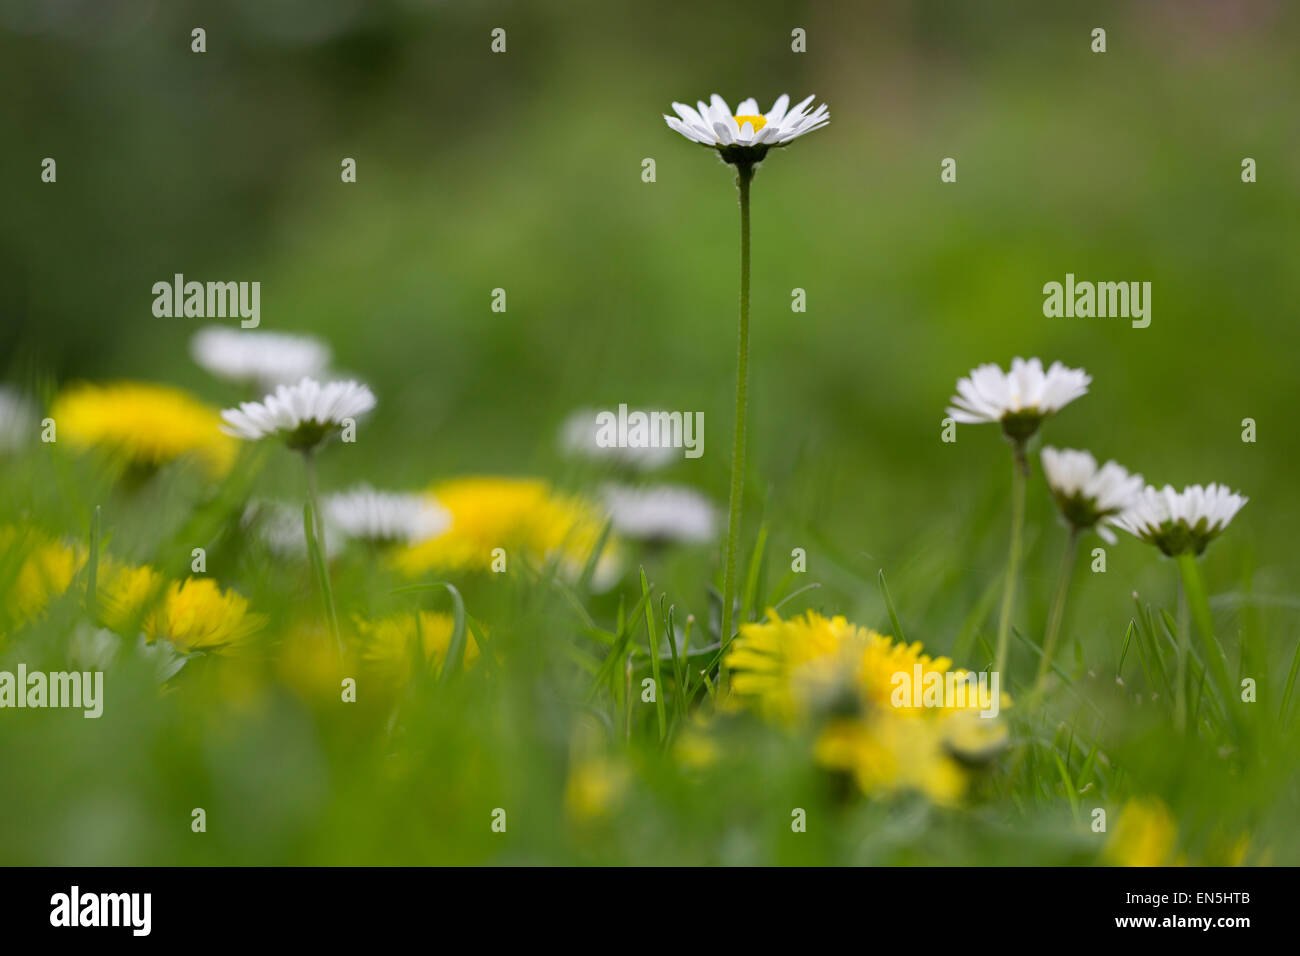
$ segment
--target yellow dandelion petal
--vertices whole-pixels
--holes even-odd
[[[224,591],[211,578],[189,578],[169,584],[160,606],[150,613],[144,624],[144,632],[149,640],[166,639],[183,652],[229,650],[246,640],[265,624],[265,616],[249,613],[247,600],[233,591]]]
[[[1132,798],[1124,805],[1107,841],[1103,854],[1105,861],[1113,865],[1139,867],[1150,867],[1172,865],[1178,862],[1174,857],[1178,832],[1177,822],[1166,804],[1157,797]]]
[[[373,621],[357,620],[356,625],[361,641],[361,660],[372,670],[383,678],[398,685],[406,683],[413,677],[417,658],[415,651],[417,632],[415,615],[409,613],[390,616]],[[449,614],[420,610],[419,615],[419,634],[422,645],[422,659],[427,666],[437,669],[445,659],[454,631],[454,618]],[[467,630],[463,664],[469,665],[477,659],[479,650],[472,634]]]

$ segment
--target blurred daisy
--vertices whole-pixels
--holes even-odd
[[[195,362],[215,377],[238,384],[249,384],[268,390],[280,385],[322,375],[330,362],[331,354],[327,345],[312,337],[267,331],[237,329],[220,326],[208,326],[196,332],[190,340],[190,351]]]
[[[273,437],[282,439],[288,447],[300,451],[310,451],[331,435],[338,432],[351,420],[372,410],[377,401],[369,388],[354,381],[333,382],[324,384],[305,376],[297,384],[279,386],[260,402],[244,402],[236,409],[226,409],[220,414],[226,423],[221,429],[229,435],[251,441]]]
[[[261,500],[250,503],[245,510],[240,525],[246,530],[253,530],[268,550],[285,557],[300,558],[307,556],[302,508],[286,502]],[[322,524],[322,537],[326,553],[335,553],[347,541],[344,531],[325,514]]]
[[[719,95],[713,94],[708,105],[701,101],[695,107],[675,102],[671,105],[677,117],[663,115],[669,127],[692,141],[718,150],[726,162],[755,162],[761,159],[769,148],[787,145],[800,136],[829,125],[829,110],[825,104],[809,109],[815,98],[811,95],[789,109],[790,97],[783,93],[766,113],[760,112],[757,100],[750,98],[740,102],[735,113]]]
[[[1007,437],[1020,449],[1036,431],[1042,421],[1087,392],[1091,379],[1084,370],[1068,368],[1056,361],[1045,371],[1038,357],[1027,360],[1017,357],[1012,362],[1009,373],[992,363],[982,365],[957,382],[957,392],[947,414],[959,423],[1000,423]]]
[[[49,415],[55,421],[57,439],[79,447],[101,447],[121,456],[132,466],[152,469],[187,455],[199,459],[215,477],[226,473],[238,452],[235,444],[222,430],[218,411],[178,389],[160,385],[129,382],[105,385],[83,385],[71,387],[57,397]]]
[[[36,433],[37,418],[34,406],[23,394],[11,388],[0,386],[0,453],[10,453],[18,450],[33,439]]]
[[[1093,530],[1109,544],[1115,543],[1116,537],[1106,524],[1111,523],[1133,502],[1144,485],[1141,474],[1132,474],[1112,460],[1099,468],[1095,458],[1089,452],[1069,449],[1061,450],[1046,446],[1041,454],[1044,473],[1050,489],[1063,516],[1074,531]]]
[[[599,411],[594,409],[580,409],[571,414],[560,427],[560,448],[570,456],[600,461],[607,461],[644,471],[658,469],[668,464],[680,455],[680,450],[672,447],[637,447],[599,444],[598,437],[600,426],[598,419]]]
[[[451,515],[430,496],[377,491],[365,484],[351,491],[327,496],[324,503],[324,516],[351,538],[381,542],[415,544],[443,533],[451,526]]]
[[[110,630],[86,625],[75,631],[69,646],[69,658],[79,669],[108,670],[118,657],[124,642],[120,636]],[[136,639],[135,655],[151,669],[157,682],[164,683],[181,670],[187,662],[187,657],[177,653],[168,643],[149,643],[143,634]]]
[[[1179,492],[1167,485],[1158,490],[1150,485],[1143,488],[1130,506],[1115,520],[1117,525],[1142,540],[1155,545],[1166,555],[1174,557],[1186,553],[1201,555],[1210,541],[1220,534],[1249,499],[1221,485],[1213,483],[1207,486],[1193,485]]]
[[[659,542],[677,542],[698,543],[713,541],[716,531],[716,514],[714,506],[705,496],[688,487],[664,485],[645,487],[607,485],[602,490],[602,499],[610,515],[614,530],[627,537]]]

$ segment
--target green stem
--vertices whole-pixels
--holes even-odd
[[[1029,467],[1023,445],[1015,445],[1013,472],[1011,532],[1007,573],[1005,581],[1000,611],[994,671],[1005,676],[1012,613],[1014,605],[1019,566],[1021,555],[1025,508],[1026,489]]]
[[[1230,704],[1231,684],[1228,665],[1214,634],[1213,621],[1206,592],[1199,571],[1196,556],[1188,551],[1177,557],[1186,605],[1190,610],[1204,645],[1204,657],[1227,712],[1231,715]],[[1187,639],[1182,634],[1189,630],[1184,619],[1180,624],[1180,657]],[[1185,619],[1187,611],[1180,609],[1180,616]]]
[[[1187,664],[1190,651],[1190,628],[1185,583],[1181,577],[1178,588],[1176,608],[1177,636],[1177,652],[1175,698],[1175,727],[1181,733],[1186,729],[1187,719]]]
[[[1045,637],[1037,675],[1037,688],[1041,691],[1049,671],[1058,640],[1075,559],[1078,550],[1077,546],[1079,531],[1072,526],[1069,532],[1050,609]]]
[[[320,587],[325,605],[327,625],[341,656],[344,651],[331,584],[329,579],[328,562],[323,531],[323,521],[320,511],[314,460],[309,449],[303,453],[303,457],[307,479],[308,494],[311,516],[309,527],[308,551],[315,554],[319,563],[317,570]]]
[[[722,623],[720,638],[723,648],[731,642],[733,623],[733,612],[741,522],[745,463],[748,378],[750,290],[750,186],[754,171],[751,165],[737,165],[740,213],[740,298],[735,419],[735,434],[732,455],[727,537],[722,598]],[[719,663],[721,674],[725,676],[725,663]]]

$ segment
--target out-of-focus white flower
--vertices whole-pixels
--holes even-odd
[[[300,559],[306,557],[307,551],[305,539],[303,509],[284,502],[263,500],[250,503],[244,512],[241,523],[245,531],[255,533],[267,549],[280,556]],[[325,553],[329,555],[337,554],[339,548],[346,542],[346,534],[325,514],[322,519]]]
[[[1023,359],[1018,357],[1012,360],[1010,372],[1005,372],[995,364],[982,364],[957,382],[957,391],[946,413],[956,421],[969,424],[999,423],[1009,439],[1021,446],[1033,435],[1043,420],[1087,392],[1091,379],[1084,370],[1069,368],[1056,361],[1045,371],[1039,358]]]
[[[1141,474],[1132,474],[1112,460],[1099,468],[1093,455],[1085,451],[1045,447],[1041,455],[1046,480],[1065,519],[1077,531],[1093,529],[1108,543],[1114,544],[1116,536],[1105,524],[1110,523],[1132,503],[1144,485]]]
[[[323,504],[325,517],[352,538],[394,543],[415,544],[441,534],[451,526],[452,516],[429,495],[377,491],[369,486],[362,485],[350,491],[327,496]]]
[[[680,449],[664,445],[657,447],[637,447],[614,445],[602,445],[598,439],[601,429],[598,418],[600,411],[592,409],[581,409],[572,413],[561,426],[560,441],[562,450],[575,457],[614,463],[645,471],[662,468],[681,455]]]
[[[251,384],[267,390],[308,377],[319,377],[324,373],[331,359],[330,347],[319,340],[308,336],[267,331],[238,329],[221,326],[207,326],[196,332],[190,340],[191,355],[197,364],[219,379],[241,384]]]
[[[69,661],[79,669],[105,671],[114,663],[124,643],[123,638],[111,630],[84,625],[75,631],[69,644]],[[169,641],[148,642],[144,634],[139,634],[136,641],[135,652],[153,671],[154,678],[159,684],[164,683],[182,669],[188,660],[185,656],[176,652]]]
[[[0,386],[0,453],[14,452],[32,440],[36,432],[37,422],[35,408],[31,402],[19,392],[9,387]]]
[[[667,485],[640,487],[606,485],[602,490],[602,497],[616,532],[627,537],[656,541],[673,541],[695,543],[712,541],[715,537],[717,516],[714,506],[705,496],[688,487]]]
[[[1168,484],[1160,489],[1148,486],[1142,489],[1133,503],[1115,520],[1117,525],[1140,539],[1157,546],[1169,557],[1189,552],[1198,555],[1203,552],[1210,541],[1223,531],[1249,499],[1221,485],[1213,483],[1207,486],[1196,485],[1187,487],[1180,493]]]
[[[674,102],[672,107],[677,117],[663,115],[668,126],[693,142],[718,149],[729,162],[733,161],[729,154],[744,158],[746,152],[753,154],[750,158],[756,162],[768,148],[787,145],[797,138],[829,124],[829,109],[825,104],[809,109],[815,98],[812,94],[789,109],[790,96],[782,94],[767,113],[761,113],[756,99],[746,99],[739,104],[735,113],[719,95],[713,94],[708,105],[699,100],[696,107]]]
[[[292,449],[304,451],[309,450],[359,416],[374,408],[376,400],[369,388],[354,381],[324,383],[305,377],[294,386],[280,385],[260,402],[244,402],[236,409],[226,409],[221,414],[227,425],[222,426],[223,431],[235,437],[255,441],[270,437],[281,438]]]

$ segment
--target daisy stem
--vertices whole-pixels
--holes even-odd
[[[1071,526],[1068,536],[1050,609],[1043,647],[1037,674],[1037,689],[1041,693],[1049,671],[1063,620],[1064,609],[1077,551],[1079,532],[1077,528]]]
[[[334,599],[330,582],[318,493],[314,460],[311,450],[306,450],[303,454],[306,475],[311,518],[308,524],[309,536],[307,543],[309,554],[314,554],[318,562],[317,573],[326,612],[326,621],[333,639],[342,657],[344,652]]]
[[[1182,635],[1190,629],[1186,627],[1186,609],[1189,609],[1202,639],[1206,664],[1224,702],[1226,711],[1230,700],[1231,682],[1227,661],[1215,637],[1212,617],[1206,592],[1200,574],[1196,556],[1188,551],[1177,557],[1186,608],[1180,609],[1184,619],[1180,627],[1180,657],[1188,638]]]
[[[740,214],[740,292],[735,427],[731,472],[727,540],[724,569],[720,640],[724,649],[730,642],[733,629],[733,610],[739,546],[745,461],[748,371],[750,293],[750,186],[754,171],[753,165],[737,165]],[[725,663],[720,663],[719,686],[725,681]]]
[[[1177,650],[1175,700],[1175,725],[1180,734],[1186,729],[1187,717],[1187,659],[1189,655],[1190,637],[1190,627],[1186,594],[1185,580],[1180,577],[1178,588],[1176,609],[1177,621]]]
[[[1006,664],[1012,612],[1014,604],[1020,559],[1025,510],[1026,487],[1029,467],[1023,444],[1016,444],[1014,452],[1012,494],[1011,536],[1009,550],[1008,565],[1000,611],[994,671],[1002,675]]]

